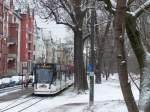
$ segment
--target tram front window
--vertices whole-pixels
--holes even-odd
[[[53,72],[49,70],[45,69],[37,69],[36,71],[36,75],[37,79],[36,77],[38,83],[51,83],[53,75]]]

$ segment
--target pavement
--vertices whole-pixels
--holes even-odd
[[[88,103],[71,103],[69,104],[65,104],[52,109],[47,112],[95,112],[93,110],[88,107]]]
[[[31,95],[33,92],[33,87],[28,87],[30,88],[24,88],[20,90],[13,92],[11,92],[5,95],[1,96],[0,97],[0,102],[8,101],[20,98],[24,96],[26,96],[26,97]]]

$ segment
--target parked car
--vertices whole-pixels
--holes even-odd
[[[2,83],[4,87],[7,87],[11,86],[11,78],[5,77],[6,78],[2,78]]]
[[[2,82],[2,79],[0,79],[0,89],[4,88],[4,86]]]
[[[19,76],[21,75],[14,77],[14,81],[15,79],[16,81],[20,86],[25,80],[25,76]]]
[[[21,77],[19,76],[12,76],[11,79],[11,81],[15,83],[15,85],[19,85],[20,83]]]

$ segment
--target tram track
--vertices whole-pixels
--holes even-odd
[[[9,87],[1,89],[0,90],[0,94],[3,93],[13,91],[19,89],[23,88],[22,87],[22,85],[18,85],[20,86]]]
[[[2,108],[0,108],[0,111],[1,112],[1,110],[4,110],[15,104],[17,103],[15,102],[19,103],[17,102],[21,100],[20,99],[16,99],[16,100],[12,102],[6,106]],[[26,101],[18,102],[21,103],[25,102],[31,99],[27,99]],[[26,99],[26,98],[25,97],[25,99]]]
[[[20,112],[27,109],[28,108],[38,103],[39,102],[45,99],[44,98],[40,99],[39,98],[37,99],[37,97],[31,97],[31,98],[21,102],[18,102],[16,104],[14,103],[8,105],[9,105],[1,109],[0,109],[0,112],[6,112],[12,109],[14,109],[14,108],[18,108],[19,106],[26,104],[26,103],[30,103],[29,105],[19,110],[17,112]],[[34,99],[37,99],[37,100],[33,101]],[[33,101],[33,104],[32,101]],[[30,103],[31,102],[31,103]],[[14,104],[15,104],[15,105]]]
[[[16,112],[21,112],[27,109],[40,102],[46,99],[41,99],[37,101],[26,107]]]
[[[24,98],[18,99],[12,102],[6,106],[2,108],[0,108],[0,112],[23,112],[35,105],[40,102],[46,99],[51,97],[52,98],[53,98],[58,95],[60,94],[71,86],[72,86],[72,84],[70,85],[61,91],[57,93],[52,95],[47,95],[49,96],[45,95],[36,95],[36,96],[33,94],[28,96]]]

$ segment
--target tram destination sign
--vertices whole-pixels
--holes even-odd
[[[37,68],[38,68],[51,69],[53,69],[53,64],[49,64],[43,63],[45,64],[37,64]]]

